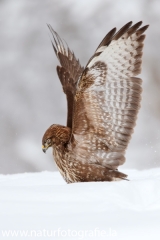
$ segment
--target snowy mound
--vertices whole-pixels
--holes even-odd
[[[98,182],[82,183],[66,184],[63,180],[58,172],[52,172],[30,173],[10,175],[0,175],[0,239],[79,239],[121,239],[125,240],[140,239],[160,239],[160,169],[153,169],[144,171],[126,170],[124,172],[129,175],[130,181],[108,182]]]

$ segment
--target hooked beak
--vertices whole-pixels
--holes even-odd
[[[42,146],[42,150],[45,154],[46,152],[48,148],[49,147],[45,147],[43,144]]]

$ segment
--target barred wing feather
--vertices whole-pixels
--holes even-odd
[[[83,71],[83,67],[81,67],[79,60],[77,60],[74,54],[69,48],[66,43],[63,42],[59,36],[53,29],[50,24],[48,26],[53,38],[52,45],[56,55],[61,65],[62,66],[57,66],[57,73],[61,82],[63,89],[64,93],[66,94],[67,102],[68,113],[67,116],[67,126],[71,128],[72,128],[72,123],[73,107],[74,95],[76,91],[76,88],[77,82],[81,75]]]
[[[144,32],[149,26],[140,27],[143,22],[139,22],[132,26],[132,22],[129,22],[116,33],[115,34],[116,29],[111,30],[102,41],[94,54],[89,61],[78,84],[74,104],[74,108],[72,138],[72,143],[76,142],[73,148],[73,152],[76,153],[80,161],[87,161],[91,163],[100,164],[115,169],[120,165],[124,163],[125,159],[124,155],[136,122],[137,114],[140,107],[142,85],[142,80],[136,77],[141,71],[143,43],[145,37]]]

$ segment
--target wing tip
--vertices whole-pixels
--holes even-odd
[[[112,39],[113,40],[118,40],[126,31],[127,33],[127,30],[131,27],[132,23],[132,21],[129,22],[122,27],[114,36]]]

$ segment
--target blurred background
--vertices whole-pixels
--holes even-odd
[[[146,32],[147,36],[145,42],[143,61],[143,71],[141,75],[143,79],[143,99],[136,127],[126,155],[127,160],[122,168],[130,168],[143,169],[160,167],[160,69],[159,65],[160,59],[160,32],[159,28],[160,18],[160,2],[157,0],[130,1],[122,0],[62,0],[0,0],[0,113],[0,173],[6,174],[11,173],[30,172],[56,169],[52,156],[52,149],[48,150],[46,156],[41,149],[41,139],[46,129],[53,123],[66,124],[66,101],[63,93],[62,88],[56,73],[56,68],[58,61],[51,46],[50,35],[46,23],[50,23],[63,39],[65,39],[69,46],[80,60],[82,66],[86,66],[85,65],[102,39],[108,31],[115,27],[119,28],[131,20],[135,22],[142,20],[144,24],[150,24],[150,28]]]

